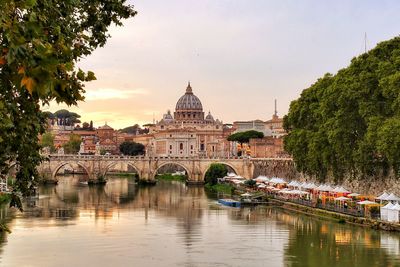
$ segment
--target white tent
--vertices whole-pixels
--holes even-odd
[[[392,208],[388,209],[388,221],[393,222],[399,222],[399,218],[400,206],[397,202]]]
[[[286,184],[287,182],[281,178],[273,177],[269,182],[273,184]]]
[[[388,201],[399,202],[400,200],[400,198],[394,194],[392,193],[385,199],[383,199]]]
[[[350,191],[349,191],[343,187],[342,186],[338,187],[340,186],[336,187],[333,191],[333,192],[338,193],[350,193]]]
[[[376,199],[381,200],[386,200],[386,198],[390,195],[385,192],[384,193],[377,197]]]
[[[270,179],[268,177],[261,175],[259,176],[255,179],[257,182],[268,182]]]
[[[313,183],[309,183],[303,188],[308,189],[315,189],[318,187]]]
[[[389,221],[388,220],[388,210],[389,210],[393,207],[395,206],[390,202],[388,204],[383,207],[381,207],[380,212],[381,220]]]
[[[356,197],[361,195],[357,193],[356,193],[352,193],[346,196],[351,197]]]

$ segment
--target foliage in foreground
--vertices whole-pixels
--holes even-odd
[[[207,171],[205,175],[205,183],[207,184],[214,185],[218,183],[218,178],[221,178],[227,175],[228,171],[228,169],[226,165],[218,163],[213,163]]]
[[[46,115],[41,112],[41,106],[47,104],[53,100],[72,105],[83,99],[84,83],[95,79],[94,73],[81,70],[76,67],[77,61],[89,55],[98,47],[104,46],[108,37],[108,29],[111,24],[122,25],[121,20],[134,16],[136,13],[131,6],[125,4],[126,0],[110,0],[106,1],[94,0],[81,1],[67,0],[63,1],[49,0],[28,0],[14,1],[0,1],[0,144],[0,174],[2,178],[6,177],[10,167],[9,162],[15,162],[19,165],[12,199],[10,205],[22,208],[17,194],[30,195],[37,182],[38,174],[36,168],[42,160],[39,151],[41,147],[37,137],[45,132]]]
[[[284,128],[289,132],[284,140],[285,148],[293,157],[299,170],[318,177],[322,180],[328,175],[333,174],[335,178],[340,179],[344,174],[365,175],[386,174],[392,167],[398,175],[400,167],[400,37],[380,43],[372,50],[353,59],[349,67],[341,70],[335,75],[327,74],[310,87],[304,90],[299,98],[291,103],[288,115],[284,117]]]

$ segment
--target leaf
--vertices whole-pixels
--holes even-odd
[[[21,66],[18,70],[18,74],[25,74],[25,68]]]
[[[25,86],[27,90],[28,90],[31,95],[32,95],[33,89],[35,85],[35,83],[34,79],[30,77],[24,76],[21,81],[21,86]]]

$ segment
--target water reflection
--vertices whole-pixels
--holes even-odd
[[[3,218],[9,220],[13,233],[9,235],[0,235],[0,266],[63,266],[128,266],[132,265],[161,266],[399,266],[399,235],[321,220],[271,207],[244,208],[240,209],[221,207],[217,203],[214,195],[205,192],[202,187],[188,187],[178,182],[159,182],[155,187],[138,187],[131,178],[114,177],[104,186],[90,187],[79,182],[79,176],[66,176],[59,180],[59,186],[40,187],[40,198],[32,201],[24,213],[10,213],[5,207]]]

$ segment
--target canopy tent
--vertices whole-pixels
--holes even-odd
[[[318,187],[313,183],[310,183],[306,184],[304,188],[307,189],[311,190],[309,189],[315,189]]]
[[[293,187],[299,187],[300,185],[300,183],[296,181],[292,180],[294,181],[292,181],[286,185]]]
[[[284,180],[285,179],[274,177],[270,179],[269,183],[276,184],[284,184],[288,183]]]
[[[350,191],[349,191],[343,187],[342,186],[338,187],[340,186],[336,187],[333,191],[333,192],[338,193],[350,193]]]
[[[258,182],[269,182],[270,179],[268,177],[261,175],[256,178],[254,179]]]
[[[397,222],[395,223],[399,222],[399,217],[400,207],[399,203],[396,203],[393,207],[387,210],[388,212],[388,221],[393,222]]]
[[[389,196],[384,199],[385,200],[389,201],[398,202],[400,201],[400,198],[394,194],[392,192]]]
[[[361,195],[357,193],[352,193],[350,194],[346,195],[349,197],[357,197]]]
[[[333,191],[333,189],[330,185],[324,184],[321,185],[316,188],[315,189],[315,190],[320,191],[329,192]]]
[[[376,199],[381,200],[386,200],[386,198],[390,195],[385,192],[384,193],[377,197],[376,198]]]
[[[388,209],[389,211],[392,207],[396,206],[394,205],[390,202],[388,204],[383,207],[381,207],[380,212],[380,216],[381,220],[389,221],[388,220]]]

